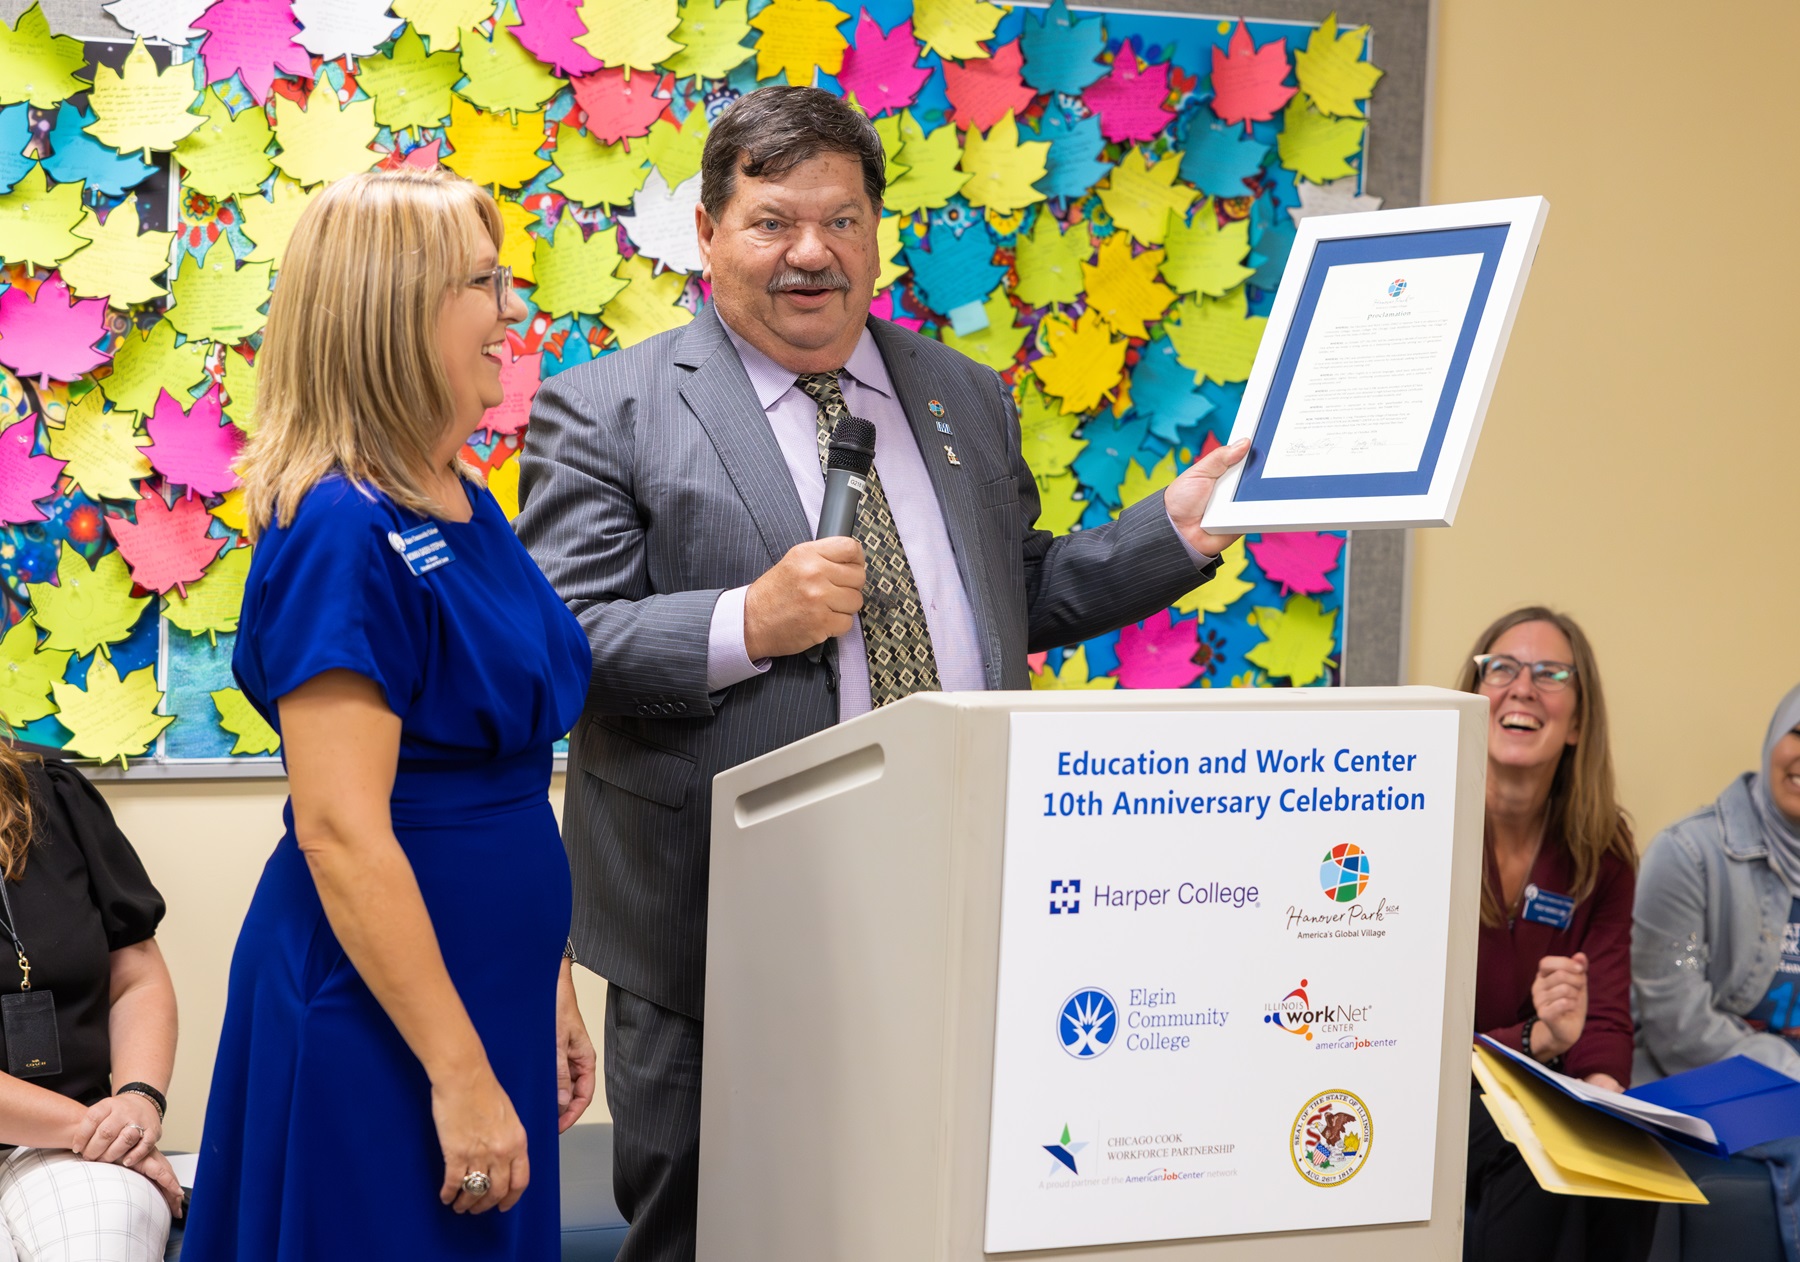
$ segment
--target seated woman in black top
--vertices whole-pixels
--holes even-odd
[[[176,1042],[176,1003],[169,975],[153,936],[165,905],[101,797],[77,771],[57,759],[24,752],[0,741],[0,1039],[0,1144],[17,1146],[0,1154],[0,1260],[70,1257],[107,1262],[149,1262],[163,1257],[172,1213],[180,1207],[180,1185],[156,1146]]]

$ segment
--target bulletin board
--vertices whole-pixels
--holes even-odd
[[[852,98],[874,119],[889,159],[877,311],[998,370],[1013,389],[1047,530],[1091,529],[1167,483],[1228,433],[1298,219],[1379,205],[1367,183],[1374,113],[1385,97],[1378,31],[1328,11],[1263,19],[948,0],[293,0],[111,0],[104,9],[52,0],[13,10],[0,38],[0,710],[21,737],[140,775],[280,774],[274,735],[237,692],[229,664],[250,548],[231,462],[255,425],[256,353],[283,247],[301,210],[326,182],[370,167],[441,164],[495,190],[507,228],[503,256],[531,313],[510,338],[505,395],[465,450],[509,513],[516,512],[519,452],[540,380],[687,322],[707,299],[691,228],[706,128],[738,96],[768,83],[813,83]],[[1325,686],[1344,678],[1347,539],[1328,533],[1247,538],[1227,552],[1213,581],[1146,622],[1032,659],[1034,688]]]

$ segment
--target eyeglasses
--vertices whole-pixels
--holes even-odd
[[[486,287],[492,292],[499,312],[504,316],[507,300],[513,288],[513,273],[509,266],[498,266],[490,271],[481,273],[470,278],[469,283],[471,287]]]
[[[1511,684],[1523,670],[1529,669],[1533,685],[1545,691],[1560,691],[1568,687],[1575,679],[1576,669],[1572,664],[1553,661],[1524,662],[1505,654],[1483,654],[1472,658],[1477,669],[1479,686],[1501,687]]]

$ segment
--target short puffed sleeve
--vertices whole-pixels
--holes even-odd
[[[58,759],[46,757],[40,765],[48,790],[36,805],[43,812],[37,830],[54,844],[73,843],[85,859],[90,898],[99,912],[109,951],[116,951],[152,938],[165,912],[165,904],[130,843],[118,827],[104,799],[75,768]],[[34,785],[34,798],[42,786]]]
[[[333,669],[346,669],[371,679],[381,690],[391,711],[403,719],[421,694],[426,672],[425,652],[431,593],[389,544],[389,536],[404,526],[394,505],[377,491],[363,491],[334,475],[309,490],[288,527],[271,526],[258,544],[247,581],[233,665],[241,686],[266,719],[278,727],[277,701],[314,677]]]

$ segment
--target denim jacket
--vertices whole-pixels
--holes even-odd
[[[1760,1002],[1774,979],[1793,896],[1767,860],[1768,850],[1749,794],[1750,773],[1729,784],[1714,804],[1665,829],[1648,850],[1639,873],[1633,927],[1632,973],[1639,1028],[1633,1080],[1640,1083],[1744,1054],[1800,1080],[1800,1052],[1783,1036],[1754,1031],[1742,1018]]]

